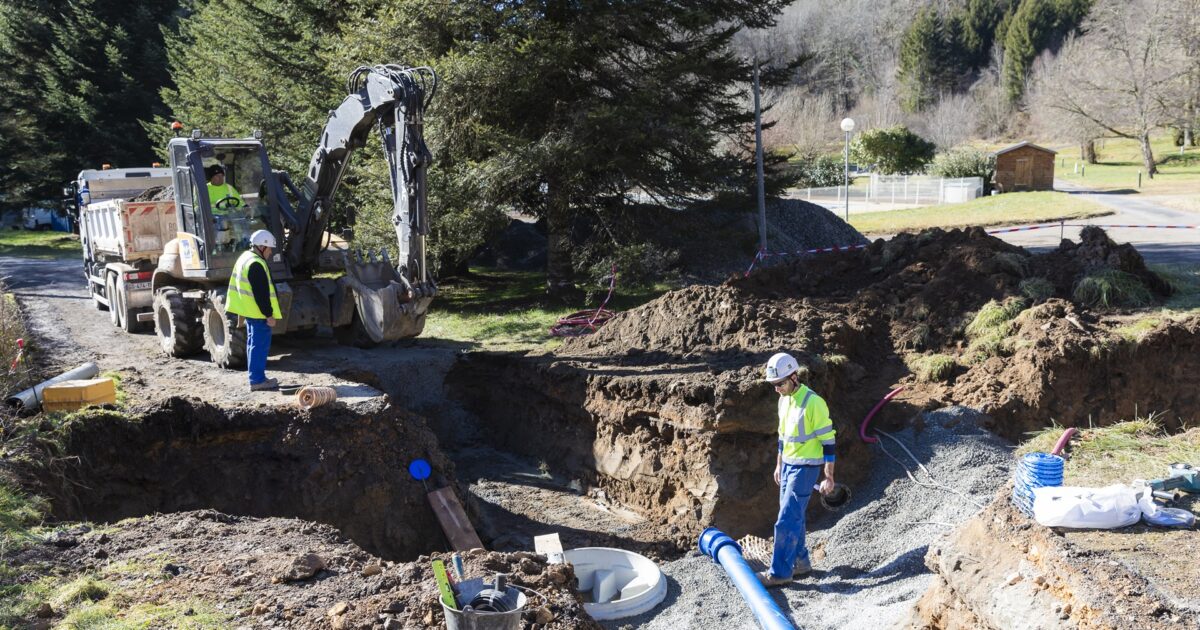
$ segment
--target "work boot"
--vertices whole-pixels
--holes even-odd
[[[787,584],[793,581],[791,577],[776,577],[767,570],[755,574],[760,583],[765,587],[769,587]]]
[[[258,391],[266,391],[278,389],[278,381],[274,378],[268,378],[263,381],[250,385],[249,388],[251,392]]]
[[[811,563],[798,559],[794,563],[792,574],[793,578],[804,575],[812,571]]]

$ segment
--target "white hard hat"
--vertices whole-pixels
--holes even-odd
[[[770,383],[777,383],[787,378],[798,371],[799,367],[797,360],[791,355],[786,353],[777,353],[768,360],[765,371],[765,380]]]
[[[274,235],[270,232],[266,230],[257,230],[251,235],[250,240],[251,245],[261,247],[269,247],[275,250],[276,246],[276,240]]]

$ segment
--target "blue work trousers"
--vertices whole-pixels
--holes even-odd
[[[272,333],[271,328],[267,323],[266,319],[245,318],[247,330],[247,364],[250,385],[260,383],[266,380],[265,369],[271,341]]]
[[[781,472],[780,495],[780,508],[774,531],[775,535],[773,556],[770,571],[775,577],[790,577],[797,558],[808,564],[810,558],[805,544],[806,524],[806,509],[814,487],[821,473],[821,466],[783,464]]]

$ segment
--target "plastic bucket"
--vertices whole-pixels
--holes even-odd
[[[507,590],[516,593],[515,604],[512,610],[507,612],[490,612],[464,611],[452,608],[440,599],[448,630],[520,630],[522,623],[522,613],[526,605],[528,598],[521,588],[510,584]],[[483,590],[491,587],[491,583],[480,578],[460,582],[457,586],[457,600],[463,608],[472,601]]]

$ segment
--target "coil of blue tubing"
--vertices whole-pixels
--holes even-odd
[[[1033,516],[1033,489],[1041,487],[1054,487],[1062,485],[1064,461],[1062,457],[1048,453],[1034,452],[1025,455],[1019,460],[1014,472],[1013,503],[1021,512],[1028,516]]]

